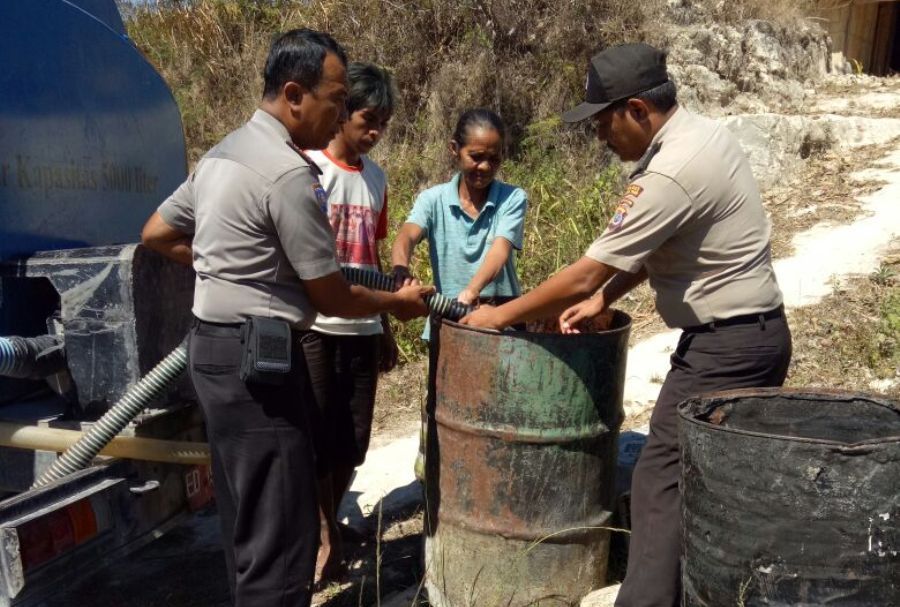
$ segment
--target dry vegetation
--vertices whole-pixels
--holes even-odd
[[[129,35],[170,84],[181,110],[192,164],[220,138],[246,120],[258,102],[262,85],[261,68],[273,36],[289,28],[305,26],[328,31],[346,46],[352,59],[373,61],[388,67],[394,74],[401,99],[387,136],[373,154],[389,174],[391,235],[404,220],[417,192],[451,175],[445,144],[455,119],[463,109],[483,105],[499,111],[509,125],[508,159],[501,177],[527,190],[530,200],[525,249],[518,259],[523,286],[528,289],[567,263],[578,258],[606,222],[621,186],[620,166],[605,155],[587,131],[562,126],[557,115],[582,96],[586,61],[593,52],[610,44],[640,40],[658,42],[665,38],[660,23],[666,18],[712,19],[731,24],[747,18],[767,18],[786,23],[801,13],[806,0],[742,0],[730,2],[682,1],[678,9],[666,9],[666,0],[556,0],[427,1],[329,0],[310,2],[231,0],[163,0],[133,6],[126,12]],[[420,322],[396,327],[405,362],[423,354]],[[414,270],[428,280],[427,252],[421,247]]]
[[[876,144],[859,147],[849,154],[845,149],[830,148],[812,156],[802,170],[787,184],[772,188],[764,194],[764,206],[771,215],[773,224],[772,249],[774,257],[786,257],[793,253],[793,236],[818,224],[842,224],[851,222],[859,216],[861,206],[858,199],[865,195],[878,190],[883,184],[873,180],[860,180],[852,176],[856,172],[873,166],[874,162],[896,143],[892,141],[886,144]]]
[[[423,515],[421,511],[411,512],[394,512],[390,519],[384,518],[378,522],[378,514],[373,514],[373,529],[366,531],[357,541],[348,543],[347,559],[350,566],[350,574],[347,581],[333,584],[318,592],[313,602],[317,607],[350,607],[369,606],[382,604],[383,598],[402,590],[412,587],[417,588],[424,574],[421,558],[422,548]],[[414,600],[410,599],[404,605],[412,605]]]
[[[881,392],[900,399],[900,241],[894,253],[888,257],[879,270],[868,276],[853,277],[837,285],[834,293],[818,304],[793,310],[789,316],[794,336],[794,355],[787,385],[799,387],[817,387],[863,391]]]

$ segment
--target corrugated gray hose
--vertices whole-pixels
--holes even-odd
[[[342,272],[347,281],[370,289],[389,292],[396,291],[395,281],[393,277],[376,271],[357,268],[344,267]],[[470,313],[473,308],[454,299],[449,298],[439,293],[433,293],[425,297],[425,303],[431,312],[441,317],[456,321]]]
[[[41,487],[86,467],[108,443],[136,417],[146,406],[183,373],[187,366],[187,345],[183,342],[135,385],[86,432],[83,437],[62,454],[32,486]],[[343,274],[348,281],[371,289],[392,292],[396,291],[394,278],[379,272],[356,268],[342,268]],[[442,317],[457,320],[469,313],[472,307],[437,293],[425,296],[425,303],[432,312]]]
[[[111,408],[73,445],[67,450],[48,468],[34,484],[32,488],[41,487],[77,471],[87,467],[100,451],[146,407],[183,373],[187,366],[187,344],[183,342],[134,385],[112,408]]]

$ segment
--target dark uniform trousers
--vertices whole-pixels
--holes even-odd
[[[247,385],[239,376],[242,345],[239,325],[220,325],[195,320],[192,330],[189,349],[190,374],[205,417],[210,447],[216,500],[221,522],[227,567],[233,600],[236,607],[309,606],[319,537],[314,457],[308,428],[306,407],[313,406],[306,366],[298,340],[294,340],[292,370],[284,386]]]
[[[615,603],[616,607],[673,607],[681,604],[681,505],[679,482],[681,472],[678,434],[677,405],[692,395],[727,389],[779,386],[783,384],[791,357],[791,335],[781,307],[769,313],[720,321],[720,325],[711,324],[685,329],[671,358],[671,366],[662,387],[650,420],[650,433],[634,470],[631,495],[631,533],[626,576]]]

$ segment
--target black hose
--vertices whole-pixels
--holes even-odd
[[[380,272],[361,268],[343,267],[341,271],[348,282],[371,289],[388,292],[397,291],[394,277]],[[445,296],[439,293],[433,293],[425,297],[425,303],[431,312],[441,317],[456,321],[470,313],[473,308],[456,300]]]
[[[54,335],[45,335],[34,337],[0,337],[0,376],[27,379],[41,379],[52,375],[66,368],[65,351],[62,338]]]

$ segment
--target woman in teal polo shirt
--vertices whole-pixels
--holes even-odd
[[[465,111],[459,118],[449,147],[459,171],[450,181],[430,188],[420,193],[406,222],[401,228],[395,240],[392,251],[394,271],[399,280],[409,277],[408,265],[414,248],[424,237],[428,238],[434,282],[439,292],[467,304],[486,302],[497,304],[520,295],[513,250],[521,250],[528,197],[523,189],[494,179],[502,161],[505,127],[499,116],[486,108]],[[426,325],[425,339],[429,331]]]

